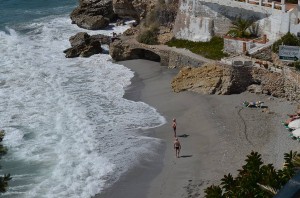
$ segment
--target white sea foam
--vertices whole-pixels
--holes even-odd
[[[61,197],[90,197],[100,192],[107,181],[113,182],[137,160],[139,156],[152,151],[149,146],[160,143],[155,139],[141,136],[136,133],[137,129],[151,128],[163,124],[165,120],[155,109],[142,102],[135,102],[122,98],[125,87],[129,85],[134,73],[120,65],[109,62],[109,55],[95,55],[87,59],[83,58],[66,59],[62,51],[69,47],[68,38],[78,32],[82,30],[72,24],[68,17],[59,18],[49,18],[19,27],[28,30],[25,34],[21,34],[12,29],[8,28],[6,33],[0,31],[0,98],[0,125],[6,132],[5,143],[9,149],[9,153],[4,159],[3,169],[13,174],[13,181],[9,190],[5,197],[35,197],[40,198]],[[106,31],[88,32],[94,34],[100,33],[109,34],[122,32],[127,27],[121,27]]]

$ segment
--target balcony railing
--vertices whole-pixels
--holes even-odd
[[[281,3],[275,2],[276,1],[262,0],[233,0],[231,1],[235,1],[247,3],[254,5],[262,6],[264,7],[268,7],[274,9],[281,10],[285,12],[286,11],[285,0],[281,0]]]

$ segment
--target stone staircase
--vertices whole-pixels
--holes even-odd
[[[271,40],[273,41],[270,41],[264,44],[254,44],[257,45],[249,50],[248,51],[249,54],[251,55],[257,52],[258,51],[259,51],[271,46],[276,41]]]

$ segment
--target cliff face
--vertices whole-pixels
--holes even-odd
[[[108,26],[109,23],[118,17],[123,18],[130,18],[135,20],[138,22],[142,19],[146,17],[147,13],[155,7],[157,0],[79,0],[79,6],[73,10],[70,16],[72,22],[76,24],[80,27],[93,30],[102,29]]]
[[[157,2],[157,0],[113,0],[113,8],[115,13],[120,17],[128,17],[134,19],[139,22],[142,19],[146,17],[147,13],[153,9],[154,9],[155,5]]]

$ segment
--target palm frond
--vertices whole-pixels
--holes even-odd
[[[273,196],[275,196],[278,192],[278,190],[270,186],[266,185],[264,185],[257,183],[258,186],[262,189],[269,193]]]

